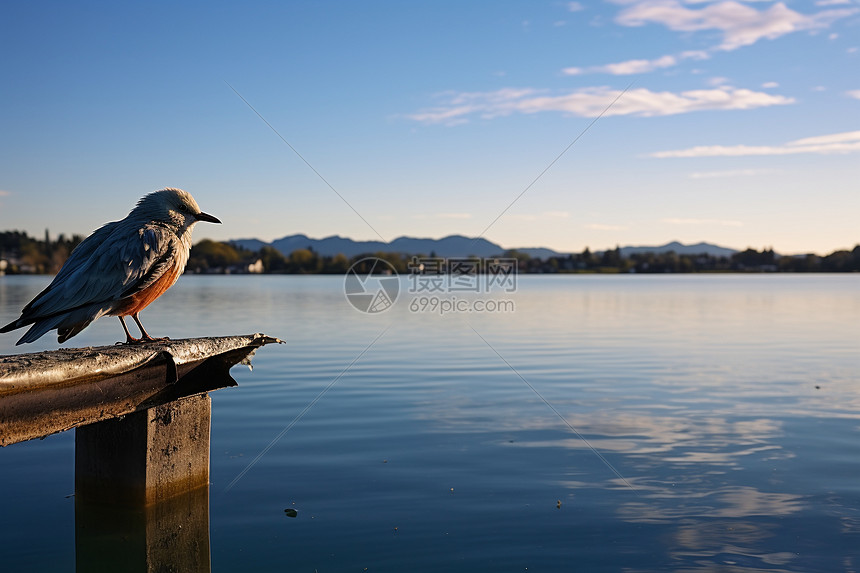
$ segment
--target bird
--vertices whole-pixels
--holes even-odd
[[[202,211],[190,193],[176,188],[166,188],[144,195],[124,219],[106,224],[96,230],[75,248],[50,284],[24,307],[19,318],[0,329],[0,334],[32,325],[15,345],[33,342],[51,330],[56,329],[59,343],[64,343],[102,316],[118,316],[129,344],[167,340],[150,336],[141,323],[139,313],[172,286],[183,272],[190,253],[193,227],[198,222],[222,223],[219,219]],[[133,337],[124,321],[130,315],[142,333],[140,338]]]

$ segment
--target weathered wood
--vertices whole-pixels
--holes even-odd
[[[261,334],[252,335],[189,339],[142,344],[63,350],[0,357],[0,447],[144,410],[185,397],[236,384],[229,374],[229,368],[238,363],[249,363],[249,359],[260,346],[281,341]]]
[[[183,398],[118,418],[77,427],[75,431],[75,496],[79,500],[135,506],[146,506],[209,484],[209,450],[211,398],[206,394]]]

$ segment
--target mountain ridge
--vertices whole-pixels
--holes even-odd
[[[267,243],[257,238],[233,239],[226,242],[255,252],[266,246],[271,246],[286,256],[298,249],[310,249],[323,256],[332,256],[342,254],[348,257],[379,252],[429,256],[433,254],[438,257],[447,258],[475,256],[480,257],[490,257],[502,255],[507,251],[515,250],[519,253],[526,254],[533,258],[565,257],[569,254],[542,247],[508,249],[481,237],[475,239],[460,235],[452,235],[436,239],[401,236],[388,243],[380,241],[357,241],[337,235],[333,235],[319,239],[313,239],[304,234],[294,234]],[[713,256],[730,256],[738,251],[733,249],[705,242],[686,245],[678,241],[672,241],[663,245],[653,246],[631,245],[619,248],[622,256],[628,257],[632,254],[651,252],[657,254],[673,251],[679,254],[707,254]]]

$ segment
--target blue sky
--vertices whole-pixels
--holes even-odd
[[[194,239],[277,238],[290,234],[391,240],[399,236],[483,235],[507,247],[547,246],[565,252],[622,245],[705,240],[736,248],[771,246],[784,253],[849,249],[860,241],[860,1],[824,0],[818,2],[627,0],[609,2],[501,1],[489,2],[392,2],[143,3],[4,3],[0,6],[2,69],[0,88],[0,229],[86,234],[105,222],[123,217],[142,194],[167,186],[183,187],[225,224],[197,226]],[[231,86],[326,179],[327,185],[238,97]],[[532,186],[528,187],[579,135],[579,139]]]

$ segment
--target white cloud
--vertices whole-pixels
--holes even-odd
[[[508,88],[492,92],[473,92],[457,94],[447,94],[448,101],[434,108],[409,115],[410,119],[428,124],[458,125],[475,116],[486,119],[518,113],[558,112],[583,117],[595,117],[603,113],[607,116],[622,116],[626,115],[642,117],[666,116],[708,110],[739,110],[790,104],[794,102],[792,98],[744,89],[724,87],[680,92],[654,92],[645,88],[631,89],[622,95],[622,91],[605,87],[584,88],[560,95],[545,95],[537,90]],[[605,108],[615,101],[610,110]]]
[[[693,172],[688,176],[692,179],[702,179],[725,178],[753,176],[771,173],[773,170],[765,169],[742,169],[738,170],[713,171],[705,172]]]
[[[660,222],[673,225],[688,225],[697,226],[712,225],[734,227],[740,227],[744,225],[741,221],[733,220],[705,219],[689,218],[664,218]]]
[[[779,83],[771,81],[772,82],[767,82],[762,84],[761,87],[765,89],[771,89],[779,87]]]
[[[676,66],[682,61],[687,59],[702,60],[707,59],[711,56],[705,51],[686,51],[677,56],[666,55],[653,59],[636,59],[584,68],[578,67],[569,67],[562,70],[565,75],[580,75],[588,73],[604,73],[614,75],[628,75],[644,73]]]
[[[698,146],[681,150],[660,151],[650,154],[651,157],[660,158],[726,157],[787,155],[802,154],[819,154],[823,155],[856,153],[860,151],[860,131],[847,132],[801,139],[775,146],[750,146],[746,145],[724,146]]]
[[[573,1],[568,3],[568,10],[571,12],[578,12],[584,10],[585,10],[585,8],[580,2],[576,1]]]
[[[844,5],[850,5],[852,4],[851,0],[820,0],[814,3],[816,4],[814,5],[823,7],[827,6]]]
[[[606,73],[614,75],[627,75],[644,73],[677,65],[678,61],[674,56],[667,55],[653,60],[637,59],[586,68],[567,68],[562,71],[568,75],[579,75],[585,73]]]
[[[685,51],[680,54],[680,59],[706,60],[710,58],[711,56],[709,52],[701,50],[692,50],[690,51]]]
[[[11,194],[11,192],[2,190],[0,190],[0,197],[5,196],[10,196]]]
[[[717,87],[726,86],[730,85],[730,80],[725,77],[716,76],[718,77],[713,77],[707,80],[707,84],[713,87]]]
[[[821,136],[817,136],[796,140],[787,144],[791,146],[815,146],[839,144],[856,142],[860,142],[860,131],[853,131]]]
[[[753,44],[762,39],[774,39],[793,32],[826,28],[835,20],[857,13],[855,8],[827,10],[811,15],[802,14],[792,10],[783,3],[778,2],[761,11],[747,5],[731,0],[706,4],[702,9],[691,9],[674,0],[643,0],[622,11],[616,18],[617,23],[626,26],[641,26],[651,23],[661,24],[674,31],[689,32],[715,30],[722,33],[722,42],[718,49],[731,50]]]
[[[860,90],[853,90],[846,92],[846,95],[853,98],[860,100]]]
[[[585,68],[575,67],[567,67],[562,70],[562,73],[566,75],[579,75],[583,74],[587,72]]]

